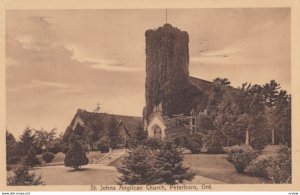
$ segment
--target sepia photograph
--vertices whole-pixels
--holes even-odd
[[[212,185],[227,184],[268,184],[270,190],[274,184],[293,184],[292,153],[294,145],[292,134],[292,79],[291,7],[213,8],[165,8],[109,9],[5,9],[5,105],[6,109],[5,132],[5,176],[6,186],[52,186],[85,185],[87,190],[115,191],[142,190],[154,191],[183,190],[212,190]]]

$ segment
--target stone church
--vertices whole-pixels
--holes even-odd
[[[212,82],[189,76],[189,37],[188,33],[172,26],[173,25],[167,23],[157,29],[153,29],[147,30],[145,34],[146,40],[146,74],[145,91],[146,105],[143,112],[144,122],[145,128],[148,132],[148,137],[154,137],[158,139],[163,139],[166,135],[166,118],[171,117],[175,115],[182,114],[186,116],[190,119],[190,125],[191,131],[197,132],[197,115],[206,114],[206,104],[211,91]]]

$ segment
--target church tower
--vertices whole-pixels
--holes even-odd
[[[189,36],[187,32],[179,30],[179,29],[167,23],[155,30],[147,30],[145,34],[146,38],[146,82],[145,86],[146,106],[144,112],[145,119],[148,120],[150,115],[158,106],[162,108],[162,114],[167,116],[170,115],[183,113],[181,112],[183,111],[170,108],[175,105],[178,100],[178,94],[182,94],[183,90],[180,86],[185,86],[188,81],[189,73],[188,69],[189,59],[189,50],[188,46],[189,40]]]

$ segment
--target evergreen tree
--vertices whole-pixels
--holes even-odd
[[[185,180],[191,181],[194,177],[195,173],[189,170],[189,168],[183,167],[182,162],[183,164],[183,156],[181,151],[171,142],[167,141],[168,142],[163,143],[161,148],[155,153],[155,161],[153,174],[152,178],[156,178],[156,182],[159,183],[174,184],[181,183]]]
[[[27,166],[23,166],[18,168],[14,171],[13,175],[10,175],[7,180],[7,185],[17,186],[28,185],[40,185],[44,184],[41,176],[37,176],[33,173],[29,173],[29,169]]]
[[[23,162],[23,165],[27,166],[32,167],[36,165],[40,165],[41,163],[37,158],[34,152],[34,149],[33,148],[29,149],[29,150]]]
[[[116,148],[117,146],[117,140],[118,132],[117,128],[118,126],[118,122],[116,118],[114,117],[116,116],[111,116],[111,117],[108,123],[108,135],[111,141],[111,146],[112,148]]]
[[[73,167],[75,170],[76,172],[79,168],[79,166],[88,164],[88,159],[82,146],[82,145],[76,136],[77,135],[74,135],[70,137],[70,147],[67,152],[64,161],[64,165],[67,167]]]
[[[133,134],[129,139],[128,142],[128,146],[131,147],[137,147],[137,146],[145,144],[147,142],[148,132],[144,130],[143,126],[141,125],[143,124],[139,124],[137,127],[136,131]]]
[[[176,146],[183,147],[187,146],[188,142],[191,132],[189,121],[189,120],[190,119],[183,115],[175,115],[177,116],[167,119],[166,123],[167,125],[165,132],[168,140],[173,142]]]
[[[32,129],[31,129],[28,127],[26,127],[23,132],[23,133],[20,137],[20,141],[18,147],[19,145],[18,150],[19,150],[22,155],[23,153],[23,155],[27,153],[29,149],[34,148],[34,144],[35,138],[33,134],[32,133]]]
[[[143,145],[140,145],[130,151],[129,150],[129,155],[125,157],[122,163],[122,167],[118,167],[118,171],[123,175],[119,178],[120,184],[128,184],[132,185],[145,184],[154,184],[158,182],[153,177],[153,175],[154,155],[154,151],[147,147]]]
[[[18,154],[17,151],[17,142],[12,134],[7,131],[6,132],[6,162],[7,164],[11,164],[15,163],[20,159]]]

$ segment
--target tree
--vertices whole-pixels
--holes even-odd
[[[111,145],[110,140],[108,136],[104,136],[97,142],[97,146],[99,150],[103,153],[104,153],[108,152]]]
[[[57,139],[56,135],[57,129],[55,128],[51,129],[50,132],[47,131],[42,128],[43,129],[37,130],[35,130],[34,135],[34,142],[37,147],[48,146],[48,147]]]
[[[231,82],[230,83],[229,79],[225,78],[220,78],[218,77],[214,79],[213,82],[218,84],[226,86],[230,86]]]
[[[167,119],[166,124],[166,128],[165,130],[167,139],[173,142],[176,146],[183,147],[187,146],[188,138],[190,137],[191,131],[189,122],[189,118],[183,115],[175,115],[174,117]]]
[[[129,151],[129,155],[125,157],[122,163],[122,167],[118,167],[118,171],[123,175],[119,178],[119,183],[124,184],[136,185],[141,184],[155,184],[159,182],[153,176],[153,167],[155,159],[154,156],[154,150],[152,150],[148,147],[143,145],[141,145]]]
[[[111,116],[111,117],[108,123],[108,135],[111,141],[111,146],[112,148],[116,148],[117,146],[117,141],[118,131],[117,129],[118,125],[117,118],[116,120],[115,116]]]
[[[40,185],[44,184],[41,176],[37,176],[33,173],[29,173],[29,168],[26,166],[22,166],[18,168],[13,172],[13,174],[9,176],[7,181],[7,185],[17,186],[26,185]]]
[[[143,184],[156,184],[163,183],[172,184],[181,183],[185,180],[189,181],[193,179],[195,174],[187,168],[183,167],[182,163],[183,159],[182,152],[177,149],[175,145],[171,142],[163,142],[158,149],[153,149],[145,145],[141,145],[136,147],[129,151],[129,155],[124,158],[123,162],[121,167],[118,167],[118,171],[123,175],[119,179],[121,184],[128,184],[132,185]]]
[[[136,147],[140,145],[145,144],[147,142],[148,132],[144,130],[143,126],[142,124],[138,124],[138,125],[132,136],[131,135],[128,141],[128,146],[131,147]]]
[[[47,163],[49,163],[54,159],[55,155],[52,153],[50,152],[46,152],[42,154],[42,156],[43,160]]]
[[[222,136],[218,131],[214,130],[210,130],[205,136],[204,134],[204,143],[203,143],[205,148],[206,148],[208,153],[214,153],[212,154],[222,153],[223,151],[222,139],[221,136]]]
[[[21,153],[21,154],[25,155],[29,150],[29,149],[34,148],[34,138],[35,138],[33,134],[32,133],[32,129],[31,129],[28,127],[26,127],[23,132],[24,133],[20,136],[20,140],[18,149]]]
[[[223,139],[222,140],[222,145],[224,146],[228,146],[237,144],[237,140],[235,136],[237,135],[237,131],[239,131],[240,123],[239,125],[240,119],[239,121],[240,112],[234,98],[235,93],[231,92],[232,91],[227,91],[223,96],[223,101],[218,104],[215,112],[216,114],[213,121],[214,129],[219,133],[217,134],[222,135]]]
[[[194,178],[195,174],[195,173],[189,170],[189,168],[183,167],[183,157],[182,152],[171,142],[167,141],[163,143],[161,148],[155,153],[155,159],[153,175],[152,177],[155,178],[157,183],[175,184],[179,183],[183,183],[184,180],[190,181]]]
[[[17,146],[18,148],[17,142],[12,134],[7,131],[6,132],[6,162],[7,164],[11,164],[15,163],[20,160],[20,157],[17,151]]]
[[[286,144],[291,147],[291,96],[287,94],[287,92],[281,90],[278,96],[278,100],[277,105],[275,109],[275,127],[276,131],[275,134],[277,138],[277,143]]]
[[[34,149],[33,148],[29,149],[29,150],[23,162],[23,165],[30,167],[32,167],[36,165],[40,165],[41,163],[37,158],[34,152]]]
[[[248,141],[253,148],[262,150],[267,144],[268,137],[270,137],[270,135],[266,125],[267,125],[266,113],[265,108],[263,94],[262,96],[263,91],[261,86],[244,83],[241,88],[241,92],[238,97],[238,101],[237,102],[241,111],[241,114],[247,116],[247,120],[244,121],[247,122],[245,129],[249,132],[250,138]]]
[[[72,167],[76,170],[75,171],[79,170],[79,166],[88,164],[88,158],[87,158],[84,150],[81,143],[76,135],[74,135],[70,137],[70,147],[66,154],[64,161],[64,165],[67,167]]]
[[[203,146],[203,134],[198,134],[194,133],[189,137],[186,148],[189,149],[193,154],[198,153],[200,153]]]

